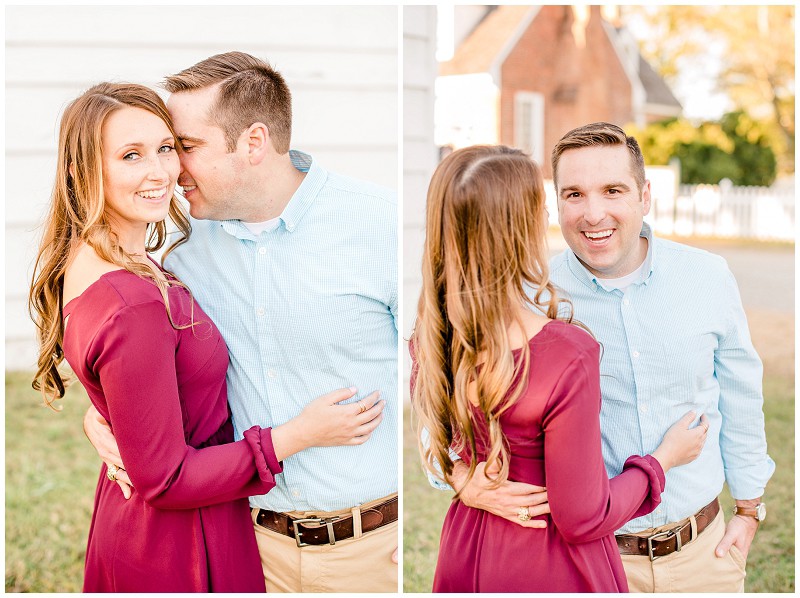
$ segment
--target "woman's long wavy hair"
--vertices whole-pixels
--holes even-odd
[[[533,309],[556,319],[563,303],[561,318],[572,322],[570,301],[559,299],[549,277],[546,237],[547,220],[543,182],[539,167],[522,151],[503,146],[474,146],[455,151],[441,162],[434,174],[428,189],[422,289],[411,346],[417,362],[412,403],[417,419],[419,446],[424,466],[436,476],[438,463],[445,480],[449,482],[453,467],[449,448],[465,448],[476,456],[476,417],[481,417],[488,430],[486,469],[499,468],[494,484],[498,485],[508,478],[509,460],[500,419],[525,389],[525,384],[515,384],[515,380],[526,381],[530,360],[528,344],[523,344],[518,361],[513,357],[508,330],[514,323],[524,330],[520,308]],[[474,473],[477,461],[472,458],[468,480]],[[526,292],[526,286],[536,289],[533,299]],[[478,410],[473,410],[470,398],[477,401]]]
[[[29,299],[29,310],[38,330],[39,351],[38,366],[32,385],[34,389],[41,391],[47,404],[52,406],[54,400],[63,398],[68,380],[59,371],[58,366],[64,360],[63,348],[64,322],[62,316],[64,275],[73,252],[81,242],[89,246],[104,260],[154,282],[162,294],[170,322],[178,329],[172,318],[166,292],[170,285],[185,286],[177,280],[164,281],[155,276],[150,268],[136,261],[121,246],[107,214],[103,188],[102,143],[102,128],[109,114],[128,106],[143,109],[159,117],[178,141],[163,100],[154,91],[142,85],[123,83],[101,83],[92,87],[68,105],[61,120],[58,147],[56,176],[48,214],[44,223],[43,234],[35,265]],[[190,222],[174,195],[170,201],[169,215],[181,235],[167,253],[186,240],[191,232]],[[160,249],[168,238],[166,220],[148,225],[146,249],[149,253]]]

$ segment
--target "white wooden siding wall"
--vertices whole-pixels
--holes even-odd
[[[424,234],[424,223],[427,188],[432,174],[438,162],[438,154],[433,138],[434,83],[437,74],[436,51],[436,6],[405,6],[403,17],[403,177],[403,320],[401,330],[404,338],[408,338],[412,330],[421,284],[421,263]],[[405,386],[407,396],[409,368],[406,350],[404,354],[404,365]]]
[[[28,317],[25,303],[41,221],[53,182],[58,121],[64,106],[84,89],[102,80],[131,81],[156,87],[166,76],[217,53],[239,49],[266,60],[284,74],[293,93],[294,115],[293,147],[310,152],[328,169],[397,189],[398,134],[397,129],[397,46],[398,8],[391,6],[354,6],[306,7],[284,6],[203,6],[181,7],[147,6],[6,6],[6,264],[6,369],[30,368],[35,362],[34,328]]]

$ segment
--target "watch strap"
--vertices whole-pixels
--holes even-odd
[[[740,506],[734,504],[733,514],[742,516],[749,517],[756,519],[756,521],[761,522],[763,518],[759,513],[763,504],[761,503],[755,507],[751,508],[738,507]]]

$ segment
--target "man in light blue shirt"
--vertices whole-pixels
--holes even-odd
[[[192,214],[192,237],[167,255],[165,265],[185,283],[222,333],[231,355],[227,381],[236,439],[250,426],[275,427],[297,416],[313,398],[343,387],[357,387],[353,403],[379,389],[385,404],[382,421],[369,438],[344,446],[312,447],[285,459],[274,489],[266,495],[250,497],[253,519],[268,592],[397,592],[397,501],[397,202],[395,193],[373,184],[330,173],[308,155],[289,149],[291,129],[291,98],[283,78],[266,63],[244,53],[232,52],[209,58],[167,79],[168,107],[183,148],[179,181]]]
[[[743,591],[746,555],[765,510],[761,497],[775,466],[766,451],[761,385],[762,366],[751,342],[736,283],[724,260],[705,251],[655,238],[643,219],[650,207],[650,183],[645,179],[643,157],[636,141],[613,124],[597,123],[567,132],[552,152],[561,230],[570,248],[551,260],[551,278],[572,302],[576,318],[588,326],[602,345],[601,372],[602,406],[600,415],[604,457],[609,476],[618,475],[627,456],[648,453],[657,447],[667,429],[689,410],[706,415],[710,427],[706,446],[696,461],[669,471],[661,505],[652,514],[631,521],[616,533],[631,592]],[[515,505],[510,488],[520,496],[537,489],[516,483],[492,492],[478,475],[465,487],[464,503],[496,512],[500,503],[512,513],[497,513],[512,520]],[[736,513],[726,527],[716,499],[726,480],[736,501]],[[454,483],[459,486],[465,466],[461,463]]]

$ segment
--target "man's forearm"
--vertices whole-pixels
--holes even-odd
[[[743,508],[752,509],[757,507],[761,502],[763,497],[760,497],[752,499],[735,499],[736,506]]]

